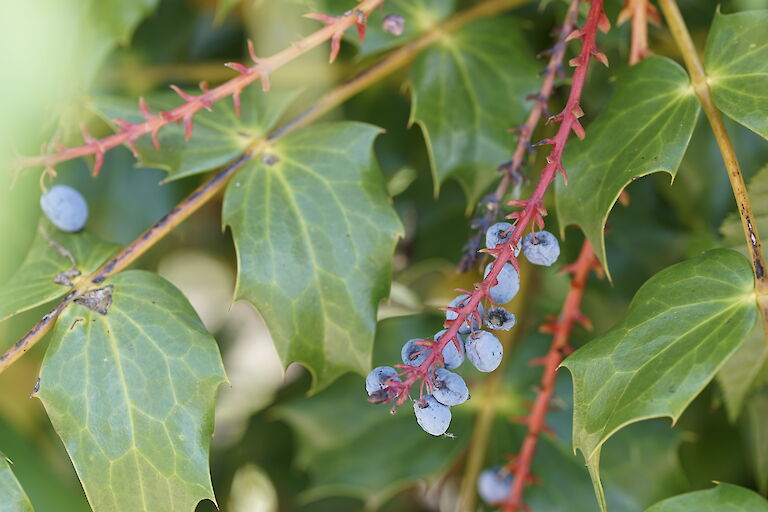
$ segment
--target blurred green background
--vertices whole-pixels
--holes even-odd
[[[548,349],[549,338],[535,332],[545,315],[557,313],[568,286],[565,276],[529,268],[523,320],[516,329],[503,378],[504,396],[483,396],[484,375],[470,374],[473,400],[457,414],[451,430],[458,439],[433,439],[419,430],[406,407],[396,418],[365,402],[362,376],[347,376],[315,397],[305,398],[310,378],[300,366],[291,366],[284,374],[260,315],[246,304],[230,305],[235,279],[235,257],[229,233],[221,230],[220,199],[212,201],[141,259],[137,266],[159,272],[183,291],[220,344],[231,385],[220,391],[211,457],[214,488],[223,511],[351,511],[380,508],[389,511],[447,510],[456,495],[475,413],[491,401],[498,412],[485,465],[504,463],[504,453],[513,452],[524,431],[506,418],[525,413],[524,402],[533,398],[540,371],[526,363]],[[174,83],[191,86],[203,79],[215,84],[233,76],[221,63],[244,58],[245,37],[254,38],[259,54],[271,54],[318,26],[300,16],[323,2],[292,0],[245,0],[226,15],[214,0],[47,0],[20,2],[0,1],[0,163],[20,154],[35,154],[52,139],[68,145],[76,142],[79,122],[92,120],[86,107],[92,94],[106,93],[137,97]],[[376,142],[377,156],[407,233],[397,249],[392,298],[381,307],[374,364],[392,364],[404,340],[435,331],[440,323],[437,308],[451,300],[453,287],[469,285],[478,275],[457,275],[454,270],[469,232],[462,189],[450,181],[435,199],[423,137],[417,127],[407,127],[410,104],[401,72],[355,97],[327,118],[363,120],[387,130]],[[629,186],[630,205],[616,208],[609,220],[608,253],[614,284],[591,279],[583,308],[601,334],[621,317],[636,289],[656,271],[720,243],[719,225],[734,206],[717,147],[702,119],[673,186],[666,175],[653,175]],[[603,470],[612,510],[638,510],[661,498],[718,480],[754,487],[747,444],[740,425],[729,424],[714,384],[694,402],[673,430],[665,420],[634,425],[606,443]],[[38,511],[82,512],[89,509],[72,467],[38,400],[29,399],[45,347],[43,342],[0,377],[0,448],[12,461],[17,475]],[[202,180],[199,176],[160,185],[164,172],[136,167],[128,149],[110,151],[100,177],[92,179],[86,161],[74,161],[58,167],[56,182],[72,184],[85,194],[92,211],[87,229],[109,241],[126,244],[163,215]],[[570,377],[562,374],[551,424],[558,437],[543,443],[536,467],[543,484],[532,488],[530,500],[535,510],[595,510],[593,491],[580,460],[570,456]],[[39,169],[15,175],[6,165],[0,178],[0,284],[14,273],[34,237],[39,213]],[[302,87],[297,110],[377,57],[359,57],[353,44],[344,44],[339,64],[326,66],[326,48],[312,52],[273,75],[273,89]],[[613,78],[627,60],[628,26],[621,26],[602,40],[612,68],[592,68],[584,110],[597,113],[611,93]],[[767,0],[681,0],[681,6],[701,49],[716,5],[726,11],[768,7]],[[546,8],[533,3],[510,14],[521,19],[531,46],[541,51],[549,45],[548,33],[564,13],[564,3],[552,0]],[[768,162],[768,145],[742,127],[728,124],[747,179]],[[0,348],[6,349],[46,311],[47,305],[0,323]],[[677,57],[667,32],[653,27],[650,40],[657,53]],[[572,228],[564,242],[564,262],[576,257],[581,235]],[[607,0],[609,16],[614,20],[621,3]],[[576,347],[594,334],[577,331]],[[201,503],[198,511],[216,510],[212,503]]]

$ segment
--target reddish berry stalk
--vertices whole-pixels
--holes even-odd
[[[55,153],[21,159],[13,164],[14,168],[21,169],[30,167],[41,166],[50,171],[59,163],[88,155],[95,155],[93,174],[98,175],[103,164],[105,152],[115,147],[126,144],[136,155],[135,142],[140,136],[151,134],[155,147],[159,147],[158,133],[161,128],[175,122],[184,123],[187,140],[191,137],[193,116],[202,109],[210,110],[213,103],[231,96],[238,114],[242,89],[261,79],[263,91],[269,90],[269,73],[275,70],[326,41],[331,40],[331,62],[336,58],[343,33],[354,24],[357,28],[360,38],[364,38],[367,16],[385,0],[362,0],[355,8],[337,17],[313,14],[307,16],[327,23],[325,27],[301,39],[285,49],[268,58],[260,59],[256,55],[249,40],[249,54],[254,63],[251,67],[238,63],[225,64],[240,74],[236,77],[210,90],[205,83],[201,84],[202,94],[195,96],[186,93],[176,86],[170,86],[186,102],[176,108],[154,114],[150,111],[143,98],[139,100],[139,109],[146,122],[136,124],[120,119],[115,120],[119,130],[114,134],[101,139],[95,139],[84,129],[83,134],[86,144],[80,146],[60,149]]]
[[[558,30],[558,39],[549,52],[550,57],[546,67],[542,73],[544,79],[538,92],[530,96],[534,104],[525,123],[513,129],[518,132],[517,145],[511,160],[501,165],[499,169],[504,175],[494,192],[484,200],[484,205],[487,211],[483,217],[474,221],[473,226],[477,231],[466,245],[464,254],[459,264],[459,271],[465,272],[474,267],[479,259],[479,250],[487,229],[497,221],[501,202],[510,185],[523,179],[521,171],[526,154],[533,151],[531,138],[541,118],[542,114],[546,112],[548,102],[555,88],[555,82],[558,76],[563,73],[563,60],[567,49],[568,37],[577,23],[579,0],[571,0],[563,23]]]
[[[531,465],[541,433],[547,430],[546,417],[554,390],[558,367],[564,358],[570,351],[569,340],[574,325],[577,321],[591,330],[591,325],[588,319],[581,313],[580,306],[585,285],[591,270],[601,271],[601,267],[588,241],[584,241],[579,256],[574,263],[563,268],[563,272],[572,273],[572,278],[567,296],[560,314],[542,327],[542,331],[553,334],[553,340],[547,355],[531,363],[544,365],[544,369],[536,399],[525,422],[528,429],[520,451],[508,468],[515,477],[509,497],[503,505],[505,512],[514,512],[525,509],[523,494],[525,486],[532,480]]]
[[[617,24],[619,25],[631,19],[631,33],[629,61],[630,65],[634,65],[644,58],[650,56],[651,52],[648,47],[648,37],[647,33],[649,21],[658,26],[661,22],[659,13],[649,0],[626,0],[619,14]]]
[[[471,319],[479,317],[478,306],[483,299],[490,296],[489,289],[497,283],[497,277],[506,263],[512,263],[519,275],[519,267],[514,251],[526,230],[537,225],[543,229],[546,211],[543,205],[544,194],[559,172],[566,176],[562,163],[562,156],[572,130],[580,138],[584,138],[584,131],[578,119],[584,115],[579,103],[586,79],[590,58],[594,58],[607,65],[607,57],[595,47],[598,28],[606,33],[610,25],[603,11],[603,0],[592,0],[589,13],[583,28],[573,30],[565,40],[582,39],[582,45],[578,56],[569,62],[577,69],[573,72],[572,85],[565,108],[561,113],[549,118],[548,122],[559,122],[560,126],[555,136],[541,142],[553,146],[534,192],[529,199],[522,201],[511,201],[510,205],[523,208],[507,216],[515,222],[509,240],[493,249],[483,249],[483,251],[495,255],[496,259],[483,281],[475,284],[475,291],[457,290],[468,294],[469,298],[463,307],[452,309],[457,313],[457,318],[444,322],[447,329],[436,341],[422,340],[421,344],[431,351],[419,366],[398,365],[404,377],[403,381],[388,380],[388,389],[392,392],[387,400],[397,399],[396,404],[401,406],[405,402],[414,383],[422,379],[421,390],[425,384],[431,388],[430,377],[442,362],[442,351],[449,342],[459,344],[457,336],[460,326],[469,320],[468,324],[472,325]]]

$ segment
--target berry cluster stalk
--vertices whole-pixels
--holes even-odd
[[[146,121],[139,123],[132,123],[119,119],[114,120],[120,129],[112,135],[101,139],[92,138],[83,128],[84,145],[70,148],[63,148],[52,154],[24,158],[14,163],[14,169],[42,166],[47,170],[52,170],[61,162],[93,154],[95,158],[93,174],[98,175],[103,164],[105,153],[116,146],[126,145],[136,154],[135,144],[138,138],[151,133],[154,145],[159,149],[158,133],[161,128],[175,122],[184,123],[187,141],[191,137],[194,114],[203,109],[210,110],[213,103],[231,96],[238,113],[242,89],[261,79],[263,91],[269,90],[269,74],[275,70],[328,40],[331,40],[331,63],[336,58],[343,33],[355,24],[361,39],[364,39],[367,16],[385,0],[363,0],[353,9],[337,17],[322,15],[307,15],[326,23],[325,27],[299,40],[287,48],[268,58],[257,58],[250,40],[248,46],[253,65],[249,67],[239,63],[228,63],[227,66],[239,73],[236,77],[212,89],[201,83],[201,95],[193,96],[172,85],[172,89],[180,95],[185,103],[173,109],[153,114],[143,99],[139,100],[139,109]]]
[[[276,129],[270,135],[255,138],[244,153],[214,174],[178,204],[165,216],[149,228],[93,274],[81,280],[50,312],[45,315],[16,343],[0,356],[0,374],[42,339],[51,329],[59,316],[76,298],[113,275],[128,267],[211,199],[222,191],[230,179],[240,168],[266,148],[271,143],[284,135],[309,124],[379,80],[404,67],[419,53],[440,40],[445,34],[459,29],[472,21],[494,15],[522,4],[528,0],[486,0],[457,14],[394,51],[373,65],[323,96],[312,106]]]
[[[567,47],[568,37],[577,23],[579,0],[571,0],[563,23],[558,30],[558,38],[554,45],[548,52],[550,57],[546,67],[542,73],[544,79],[538,92],[530,97],[534,104],[525,123],[513,129],[518,132],[517,145],[511,160],[503,164],[499,168],[504,174],[493,194],[482,202],[487,211],[483,217],[474,221],[472,226],[477,230],[465,246],[465,252],[459,264],[459,271],[465,272],[474,267],[479,258],[479,250],[487,229],[498,220],[500,204],[510,185],[521,179],[521,171],[526,154],[533,150],[531,139],[541,117],[546,111],[549,100],[555,88],[556,77],[563,73],[563,61]]]
[[[588,241],[584,240],[578,259],[573,263],[563,268],[563,271],[572,274],[569,291],[559,316],[543,326],[543,331],[553,334],[553,340],[547,355],[532,363],[541,364],[544,368],[537,396],[529,414],[525,421],[527,432],[520,451],[511,463],[509,469],[515,476],[514,482],[508,498],[503,504],[504,512],[514,512],[524,509],[523,494],[525,487],[531,480],[531,465],[541,433],[546,430],[546,419],[554,389],[558,367],[570,350],[569,341],[574,324],[577,322],[591,329],[590,321],[581,313],[580,306],[583,293],[590,271],[594,269],[599,271],[601,267]]]
[[[397,405],[404,403],[414,383],[422,379],[422,392],[424,382],[431,386],[429,377],[442,362],[442,351],[448,343],[454,342],[460,351],[458,331],[465,322],[472,326],[472,320],[482,323],[477,308],[483,299],[490,296],[490,287],[497,285],[497,278],[506,262],[511,263],[519,274],[519,267],[514,251],[526,230],[537,225],[543,229],[546,212],[543,201],[546,191],[559,172],[566,178],[566,173],[562,163],[562,158],[571,130],[580,138],[584,137],[584,130],[578,119],[583,116],[580,101],[587,75],[590,59],[594,58],[604,64],[608,64],[607,57],[595,47],[598,28],[605,32],[611,27],[603,9],[603,0],[591,0],[591,5],[587,19],[582,29],[576,29],[567,36],[567,40],[582,39],[582,45],[578,56],[570,60],[570,65],[576,68],[573,74],[571,89],[564,110],[560,113],[549,118],[549,122],[560,122],[559,128],[554,138],[542,140],[540,145],[552,145],[552,149],[547,158],[547,163],[531,196],[524,201],[511,201],[510,205],[522,208],[506,217],[513,219],[515,223],[508,241],[492,249],[482,250],[497,257],[483,281],[476,283],[474,291],[458,290],[469,295],[464,306],[450,309],[458,315],[455,319],[446,321],[446,331],[436,341],[422,340],[421,344],[430,350],[422,363],[417,366],[402,367],[404,379],[400,381],[391,380],[388,386],[398,398]]]

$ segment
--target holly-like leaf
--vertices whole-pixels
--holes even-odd
[[[384,188],[383,180],[374,162],[371,146],[380,129],[373,126],[348,122],[310,127],[280,138],[262,159],[243,168],[228,185],[223,206],[224,223],[231,227],[237,251],[239,269],[236,297],[252,303],[265,319],[283,364],[295,361],[303,363],[313,375],[313,390],[323,388],[347,370],[364,373],[369,370],[378,301],[388,293],[394,246],[402,228]]]
[[[663,57],[651,57],[625,71],[617,81],[616,90],[605,109],[594,122],[588,126],[585,140],[571,140],[566,151],[564,163],[568,176],[568,186],[560,179],[556,184],[556,196],[558,220],[562,230],[569,224],[577,224],[584,232],[603,264],[607,269],[604,236],[604,227],[611,209],[626,185],[638,178],[654,172],[666,172],[674,177],[690,140],[700,108],[685,71],[676,63]]]
[[[499,176],[496,169],[500,163],[509,160],[516,136],[507,129],[522,123],[532,104],[524,98],[537,90],[541,79],[538,75],[541,65],[533,59],[531,49],[515,21],[506,17],[475,22],[449,35],[443,35],[440,43],[418,56],[409,74],[409,86],[412,92],[411,122],[416,122],[421,126],[427,145],[436,193],[447,178],[456,179],[464,189],[470,209],[493,180]]]
[[[754,324],[757,314],[751,268],[747,260],[737,252],[725,249],[716,249],[663,270],[644,284],[634,297],[626,317],[617,327],[579,349],[562,363],[571,372],[574,384],[574,419],[573,432],[574,448],[581,451],[590,469],[601,506],[605,508],[599,476],[599,457],[602,444],[615,432],[628,424],[650,418],[669,416],[675,421],[743,341]]]
[[[750,180],[747,188],[753,208],[753,217],[752,221],[757,228],[758,234],[768,233],[768,166],[765,166],[756,173]],[[746,242],[742,228],[740,217],[736,212],[732,212],[723,222],[719,230],[723,236],[723,243],[728,247],[738,250],[746,255],[747,251]]]
[[[768,502],[755,492],[745,488],[726,483],[719,483],[715,488],[692,492],[664,500],[648,508],[645,512],[768,512]]]
[[[201,499],[214,499],[208,467],[208,450],[213,428],[214,399],[218,386],[226,380],[216,341],[207,332],[189,303],[176,288],[159,276],[143,271],[128,271],[111,278],[104,286],[100,295],[93,295],[90,308],[80,304],[71,305],[58,320],[41,368],[38,396],[43,403],[56,431],[63,440],[94,511],[192,510]]]
[[[733,423],[738,419],[746,398],[761,375],[761,371],[768,365],[768,347],[764,333],[762,322],[756,322],[746,341],[736,350],[719,371],[717,375],[717,381],[722,390],[724,402],[730,419]]]
[[[713,98],[718,108],[730,117],[768,140],[768,57],[768,35],[765,29],[768,24],[768,10],[754,10],[725,15],[717,11],[707,41],[704,61]]]
[[[34,509],[28,497],[15,476],[11,468],[10,461],[0,452],[0,512],[34,512]]]
[[[225,100],[214,104],[211,112],[203,110],[195,115],[192,134],[189,142],[185,138],[184,125],[170,124],[158,132],[160,149],[155,149],[150,135],[145,135],[136,142],[140,166],[161,168],[169,173],[166,182],[215,169],[235,159],[260,137],[264,136],[276,123],[297,94],[297,90],[285,92],[275,91],[266,93],[256,84],[244,89],[241,96],[241,114],[237,116],[233,103]],[[95,100],[94,107],[101,116],[115,126],[114,119],[124,119],[134,123],[144,122],[135,100],[119,97],[102,97]],[[182,101],[175,93],[162,93],[149,98],[148,105],[153,112],[169,110],[179,105]]]
[[[46,222],[41,222],[37,235],[22,265],[0,289],[0,321],[63,296],[69,291],[70,287],[66,283],[76,283],[78,279],[94,271],[113,253],[118,249],[116,245],[104,242],[87,232],[73,233],[63,233]]]

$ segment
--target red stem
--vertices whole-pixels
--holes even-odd
[[[172,86],[186,102],[181,105],[168,111],[152,115],[142,98],[139,105],[146,122],[134,124],[123,120],[116,120],[119,130],[112,135],[101,139],[94,139],[84,131],[85,145],[62,149],[54,153],[21,159],[13,164],[14,168],[20,169],[37,166],[43,166],[47,169],[53,169],[58,163],[89,155],[95,155],[94,175],[98,174],[105,152],[117,146],[125,144],[134,149],[135,140],[144,135],[151,133],[157,145],[156,137],[159,130],[166,125],[176,122],[183,122],[187,130],[187,139],[191,134],[191,124],[193,115],[202,109],[210,109],[212,104],[232,95],[235,107],[239,112],[239,95],[244,88],[261,78],[264,90],[269,89],[268,74],[306,52],[330,39],[332,43],[331,62],[335,56],[340,39],[344,31],[353,25],[364,26],[366,16],[385,1],[383,0],[362,0],[357,7],[338,17],[328,17],[324,15],[309,15],[326,22],[326,26],[294,43],[289,47],[267,58],[261,59],[254,56],[250,42],[249,48],[254,65],[249,67],[234,62],[228,66],[241,74],[209,91],[205,86],[201,95],[195,96],[189,95]]]
[[[572,80],[572,85],[565,109],[559,114],[550,118],[550,121],[561,123],[555,137],[545,142],[553,146],[534,192],[527,201],[511,201],[514,206],[524,206],[522,210],[507,216],[515,219],[514,229],[508,242],[495,249],[482,250],[497,256],[490,271],[483,281],[475,284],[475,289],[464,306],[455,310],[457,318],[446,321],[447,331],[436,341],[423,340],[423,344],[433,349],[419,366],[398,365],[406,377],[402,382],[390,380],[388,386],[398,398],[397,405],[405,402],[412,386],[417,380],[426,378],[434,372],[438,364],[442,363],[442,351],[449,342],[456,342],[458,330],[466,321],[476,315],[478,306],[482,299],[489,295],[489,289],[497,283],[496,278],[508,261],[520,272],[513,248],[517,246],[524,233],[532,222],[543,228],[543,216],[547,214],[543,204],[544,195],[558,172],[565,173],[562,163],[562,156],[572,129],[578,136],[583,137],[583,129],[578,120],[583,114],[579,105],[587,74],[590,57],[594,57],[601,62],[606,63],[605,56],[596,49],[596,38],[598,27],[607,32],[609,25],[603,11],[603,0],[591,0],[591,7],[583,29],[575,31],[569,35],[567,39],[582,38],[582,46],[578,56],[571,60],[571,65],[576,66]]]
[[[528,429],[520,451],[510,469],[516,476],[509,496],[503,505],[505,512],[514,512],[526,508],[522,500],[524,488],[531,479],[531,465],[541,432],[546,430],[546,419],[554,389],[558,367],[569,350],[569,340],[575,321],[588,325],[588,321],[579,310],[583,293],[590,270],[600,267],[589,242],[585,240],[577,260],[564,269],[573,275],[568,293],[559,317],[548,327],[548,331],[553,332],[554,337],[548,353],[542,360],[544,370],[537,396],[526,422]]]
[[[531,150],[531,138],[554,90],[557,76],[561,70],[563,61],[567,47],[567,38],[571,33],[577,21],[580,0],[572,0],[562,25],[559,30],[558,38],[551,51],[550,58],[544,71],[544,79],[539,90],[534,96],[535,103],[524,124],[516,128],[519,133],[517,145],[511,160],[500,167],[505,173],[487,204],[488,211],[481,221],[476,226],[477,232],[468,244],[466,252],[459,265],[460,271],[468,271],[477,261],[479,248],[486,231],[497,219],[500,203],[510,185],[519,176],[527,152]]]
[[[650,21],[657,25],[660,25],[660,17],[655,7],[647,0],[625,0],[624,5],[618,17],[617,23],[621,24],[628,20],[631,20],[631,30],[629,64],[633,65],[652,54],[648,47],[648,22]]]

